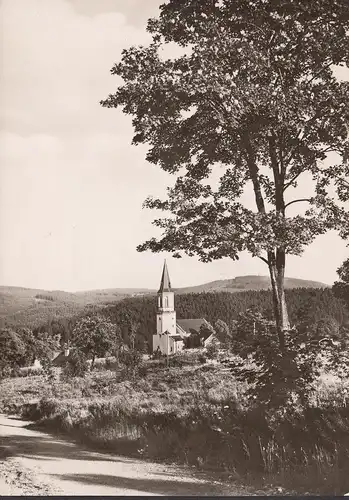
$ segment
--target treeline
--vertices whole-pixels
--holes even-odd
[[[130,333],[136,331],[135,347],[143,350],[152,343],[152,336],[156,329],[156,319],[157,305],[155,296],[141,296],[139,297],[127,298],[115,304],[95,308],[91,307],[85,312],[70,318],[54,319],[40,327],[35,329],[34,333],[46,331],[53,335],[59,335],[63,343],[69,339],[77,321],[86,315],[101,314],[109,319],[120,327],[124,341],[128,343]],[[262,313],[267,319],[272,319],[272,299],[270,291],[246,291],[237,293],[222,292],[216,293],[206,293],[175,295],[175,306],[178,319],[195,318],[204,318],[213,325],[218,320],[223,320],[232,329],[239,315],[250,308]],[[286,296],[289,312],[291,325],[299,326],[304,325],[311,325],[314,330],[319,324],[325,333],[329,332],[334,335],[346,335],[349,327],[349,313],[348,309],[343,301],[335,297],[330,288],[318,289],[301,288],[286,290]]]

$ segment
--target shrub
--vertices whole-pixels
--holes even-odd
[[[134,377],[141,363],[142,359],[142,355],[139,351],[135,349],[125,348],[120,352],[119,357],[119,362],[125,366],[126,376],[130,374]]]
[[[23,367],[19,368],[18,373],[16,376],[21,377],[26,377],[37,376],[43,374],[43,369],[40,367],[35,367],[31,366],[33,367]]]
[[[54,297],[50,295],[42,294],[37,294],[36,293],[35,298],[38,299],[49,301],[54,301]]]
[[[207,358],[212,359],[213,359],[217,358],[219,351],[219,344],[218,340],[214,337],[211,341],[206,348],[206,354]]]
[[[73,349],[67,359],[62,370],[62,374],[65,379],[69,379],[71,377],[83,377],[88,370],[88,365],[86,357],[83,353],[76,349]]]
[[[295,328],[285,333],[285,350],[281,351],[273,322],[266,319],[260,314],[249,311],[245,314],[241,314],[237,327],[246,341],[242,350],[240,343],[235,343],[236,352],[241,355],[240,361],[231,362],[227,363],[236,377],[242,380],[247,380],[250,384],[248,395],[252,401],[256,401],[267,409],[278,411],[285,414],[289,411],[301,411],[309,405],[309,398],[312,384],[320,374],[324,365],[341,368],[342,377],[348,376],[349,369],[346,351],[340,342],[313,340],[308,330],[299,333]],[[245,363],[248,358],[252,359],[253,365],[249,366]],[[254,326],[252,331],[251,320]]]

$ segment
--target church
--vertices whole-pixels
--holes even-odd
[[[199,338],[200,346],[206,347],[213,338],[211,327],[207,321],[201,318],[195,319],[178,319],[177,321],[174,300],[174,293],[172,289],[167,265],[165,260],[160,285],[157,296],[157,305],[156,332],[153,336],[153,352],[159,351],[165,355],[170,355],[180,351],[185,347],[190,337],[195,335]]]

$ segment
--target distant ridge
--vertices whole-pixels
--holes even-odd
[[[181,288],[174,290],[178,293],[190,293],[213,292],[227,292],[234,293],[249,290],[267,290],[271,288],[269,276],[261,276],[251,275],[249,276],[239,276],[232,279],[218,280],[200,285]],[[289,289],[292,288],[328,288],[329,285],[319,282],[294,278],[289,278],[285,277],[285,288]]]
[[[5,324],[35,327],[46,323],[53,318],[71,317],[85,310],[95,310],[106,305],[115,303],[127,297],[155,294],[156,289],[136,288],[119,288],[84,291],[74,293],[56,290],[51,291],[10,286],[0,286],[0,327]],[[235,293],[250,290],[270,290],[269,276],[239,276],[231,279],[219,280],[199,285],[174,289],[177,294],[192,293],[225,292]],[[330,286],[320,282],[291,278],[285,278],[285,288],[326,288]]]

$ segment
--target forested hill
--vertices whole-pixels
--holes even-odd
[[[212,292],[218,292],[223,291],[232,293],[249,290],[266,290],[270,289],[270,278],[267,276],[258,276],[253,275],[249,276],[239,276],[232,279],[219,280],[199,285],[175,289],[177,293],[189,293]],[[302,288],[324,288],[329,287],[325,283],[294,278],[289,278],[285,277],[285,289]]]
[[[87,291],[72,293],[57,290],[51,291],[18,287],[10,287],[2,286],[0,289],[0,323],[15,326],[36,327],[46,323],[53,319],[68,319],[83,312],[117,302],[127,297],[143,294],[152,293],[152,291],[147,289],[111,289]]]
[[[156,289],[134,288],[121,288],[96,290],[73,293],[61,291],[49,291],[45,290],[2,286],[0,290],[0,321],[2,325],[37,327],[53,319],[68,319],[82,313],[116,303],[127,297],[156,294]],[[211,292],[230,292],[234,293],[249,290],[266,290],[270,288],[270,281],[267,276],[242,276],[231,279],[215,281],[196,286],[175,289],[176,294]],[[323,288],[327,286],[321,283],[292,278],[286,278],[286,288]]]
[[[271,318],[272,314],[272,304],[271,291],[247,291],[235,293],[222,292],[176,295],[175,302],[177,318],[206,318],[213,326],[218,319],[223,320],[231,327],[239,314],[250,308],[255,308]],[[154,296],[140,296],[125,299],[117,303],[81,313],[73,318],[60,320],[56,319],[48,324],[42,326],[41,330],[61,335],[64,340],[68,339],[74,327],[75,322],[85,314],[91,314],[100,313],[106,316],[114,323],[119,325],[122,330],[123,338],[127,343],[129,333],[136,324],[136,347],[143,349],[146,344],[151,345],[153,334],[156,330],[156,322],[157,302]],[[331,330],[340,332],[349,329],[349,311],[341,300],[335,298],[330,288],[320,289],[311,289],[303,288],[286,290],[286,295],[290,316],[291,324],[297,325],[305,322],[314,326],[325,324],[330,325]]]

